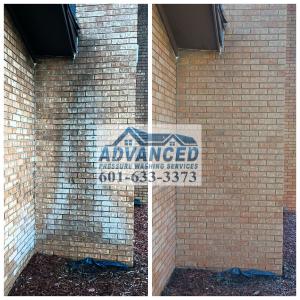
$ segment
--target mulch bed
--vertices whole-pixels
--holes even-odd
[[[161,295],[176,296],[248,296],[267,296],[276,295],[289,296],[296,295],[296,213],[286,212],[284,214],[284,227],[283,272],[283,276],[274,279],[256,278],[245,278],[239,281],[235,280],[220,280],[216,272],[206,270],[192,269],[175,269],[171,277],[169,282]]]
[[[140,296],[147,295],[148,289],[148,263],[147,206],[143,205],[140,207],[135,207],[135,224],[134,229],[135,233],[134,252],[134,267],[124,271],[110,269],[88,274],[84,274],[76,272],[72,272],[68,266],[68,259],[56,256],[52,256],[39,254],[34,255],[13,286],[9,294],[11,296],[77,296],[94,296],[98,295],[105,296],[120,296],[125,295]]]

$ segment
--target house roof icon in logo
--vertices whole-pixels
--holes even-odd
[[[126,136],[131,135],[140,146],[165,146],[169,141],[174,140],[179,144],[182,146],[197,146],[197,144],[194,138],[192,137],[179,134],[165,133],[153,133],[149,134],[145,131],[131,127],[129,127],[115,140],[116,141],[110,145],[113,146],[117,146]]]

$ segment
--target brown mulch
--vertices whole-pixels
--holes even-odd
[[[171,277],[169,282],[161,295],[176,296],[252,296],[250,295],[259,296],[278,296],[276,295],[289,296],[296,295],[296,217],[295,213],[289,212],[284,212],[284,229],[283,258],[283,276],[275,278],[250,278],[252,279],[244,278],[241,280],[228,280],[225,278],[220,279],[216,272],[206,270],[194,269],[175,269]]]
[[[134,252],[134,267],[127,270],[117,270],[110,269],[88,274],[84,274],[71,271],[68,265],[69,260],[61,257],[38,254],[34,255],[13,286],[9,294],[11,296],[84,296],[109,295],[120,296],[125,295],[140,296],[147,295],[148,289],[148,263],[147,206],[143,205],[140,207],[135,207],[135,224],[134,229],[135,233]]]

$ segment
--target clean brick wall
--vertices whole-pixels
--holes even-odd
[[[34,83],[33,79],[34,75],[33,63],[7,11],[5,9],[4,20],[4,171],[5,179],[4,192],[4,238],[5,294],[7,294],[13,283],[33,253],[35,229],[34,228],[34,182],[33,178],[34,168],[34,113],[35,109],[33,96],[34,94]]]
[[[285,96],[285,147],[284,184],[285,193],[284,196],[284,206],[292,210],[296,210],[296,5],[290,4],[287,7],[287,41],[286,56],[287,70]]]
[[[229,23],[225,37],[225,53],[221,55],[215,52],[197,51],[180,51],[177,64],[155,6],[153,13],[153,118],[160,122],[195,123],[202,125],[203,165],[203,186],[198,188],[154,189],[153,194],[153,290],[156,295],[160,294],[174,267],[174,248],[176,248],[176,267],[199,267],[219,270],[235,266],[243,268],[257,268],[270,270],[280,274],[282,270],[282,215],[284,189],[286,205],[293,209],[295,205],[295,161],[294,157],[295,141],[295,7],[283,5],[225,5],[225,13]],[[172,87],[177,87],[175,106],[174,95],[169,87],[172,80]],[[176,247],[174,243],[174,223],[176,227]],[[165,52],[171,58],[166,61]],[[285,153],[291,153],[284,159]],[[287,172],[289,177],[283,179]],[[177,207],[174,212],[174,201]]]
[[[176,194],[175,187],[156,187],[153,188],[153,195],[152,199],[153,205],[153,216],[152,220],[153,232],[153,264],[152,268],[153,284],[153,295],[159,295],[167,282],[175,266],[175,253],[176,213],[175,208]],[[176,123],[176,61],[175,56],[160,18],[156,6],[153,6],[153,22],[152,26],[153,30],[152,36],[153,60],[152,65],[153,79],[153,86],[152,90],[153,96],[153,124],[158,123]]]
[[[203,183],[201,188],[177,188],[177,226],[176,267],[196,267],[218,269],[233,267],[266,269],[280,274],[282,270],[282,203],[284,187],[284,117],[286,50],[286,5],[271,5],[225,5],[225,12],[229,25],[225,37],[225,53],[221,56],[216,52],[182,51],[177,66],[177,94],[178,104],[177,123],[202,123],[203,167]]]
[[[136,86],[136,124],[144,124],[147,129],[148,111],[148,6],[143,4],[138,5],[138,19],[137,38],[137,42],[139,46],[138,61],[137,65]],[[142,202],[146,203],[148,199],[148,189],[147,185],[143,186],[135,186],[134,192],[135,198],[138,198],[142,200]]]
[[[76,258],[91,256],[95,258],[117,260],[133,265],[133,187],[100,185],[96,175],[99,142],[102,124],[131,123],[135,122],[137,43],[137,25],[138,5],[77,5],[77,15],[80,27],[79,50],[76,60],[66,59],[45,59],[38,61],[36,69],[36,150],[36,211],[37,251],[48,254],[54,254]]]

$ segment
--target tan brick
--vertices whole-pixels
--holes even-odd
[[[223,55],[212,52],[181,50],[175,67],[170,61],[165,68],[176,68],[177,106],[175,113],[177,123],[193,123],[202,124],[203,154],[203,183],[201,188],[176,187],[176,267],[197,267],[215,269],[221,269],[237,266],[243,268],[259,268],[281,273],[282,255],[282,216],[283,194],[289,206],[293,207],[295,192],[295,130],[295,5],[224,5],[225,13],[230,25],[225,34],[225,50]],[[162,110],[164,98],[153,98],[153,120],[169,121]],[[163,26],[154,7],[153,16],[154,48],[157,41],[157,32],[163,32]],[[156,274],[153,290],[158,294],[167,279],[162,277],[171,272]],[[168,82],[168,76],[153,63],[153,77]],[[171,47],[165,36],[160,44],[165,45],[165,49],[159,49],[162,53]],[[154,224],[153,232],[158,239],[161,233]],[[153,215],[163,216],[164,212],[162,206],[159,212],[153,211]],[[153,56],[154,62],[159,56],[154,50]],[[166,225],[173,225],[168,219],[164,219]],[[153,259],[154,269],[159,261]],[[160,87],[159,82],[154,87],[158,91]],[[167,102],[174,99],[169,95]]]

